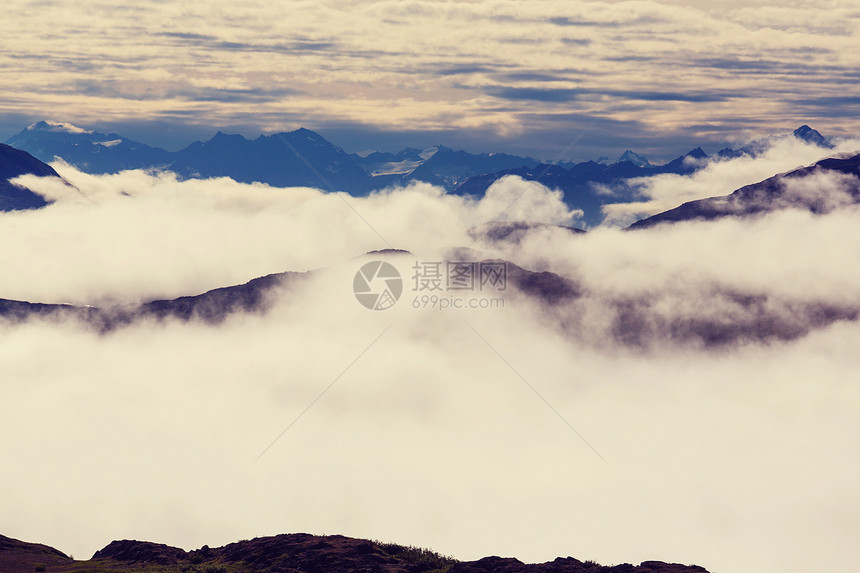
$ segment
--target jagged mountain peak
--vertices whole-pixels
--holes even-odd
[[[648,167],[652,165],[645,157],[634,152],[628,149],[618,158],[617,163],[628,161],[639,167]]]
[[[825,137],[821,133],[807,125],[804,124],[793,131],[793,136],[798,139],[814,144],[820,147],[831,148],[833,147]]]
[[[317,138],[322,138],[322,136],[316,132],[311,130],[304,127],[301,127],[291,132],[286,132],[290,134],[303,136]]]
[[[239,134],[230,134],[219,130],[215,134],[207,143],[209,142],[216,141],[231,142],[248,141],[243,135]]]

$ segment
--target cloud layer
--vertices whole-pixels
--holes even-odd
[[[856,134],[857,98],[845,95],[845,87],[857,83],[857,9],[851,0],[793,3],[790,9],[777,2],[727,3],[648,1],[613,2],[545,1],[436,2],[432,0],[274,4],[261,2],[185,2],[181,8],[153,0],[131,6],[106,1],[82,10],[79,3],[61,0],[49,3],[24,1],[8,7],[0,27],[1,112],[11,118],[6,130],[20,129],[19,118],[67,120],[116,127],[146,120],[163,122],[173,132],[203,124],[265,132],[307,126],[346,136],[358,129],[377,134],[376,146],[386,141],[384,132],[409,132],[430,146],[442,136],[451,144],[533,153],[544,158],[597,157],[629,144],[652,156],[671,158],[680,142],[720,141],[741,129],[761,133],[809,123],[831,135]]]
[[[422,184],[357,199],[306,189],[278,189],[219,180],[177,182],[172,176],[130,172],[98,178],[56,166],[83,194],[29,179],[28,183],[57,201],[41,211],[0,216],[0,242],[17,247],[0,255],[0,298],[99,304],[192,294],[275,271],[319,269],[309,281],[285,284],[266,315],[236,315],[218,328],[193,322],[143,323],[102,336],[77,323],[0,324],[0,433],[16,437],[0,443],[0,487],[5,492],[0,528],[7,535],[46,542],[83,558],[115,538],[140,538],[192,547],[281,532],[341,533],[423,545],[467,559],[497,553],[534,561],[568,555],[610,563],[659,559],[701,564],[715,571],[748,569],[768,573],[851,568],[859,528],[856,459],[860,394],[855,383],[860,326],[851,320],[826,324],[792,340],[747,340],[714,349],[655,333],[644,345],[629,345],[607,334],[608,315],[619,300],[648,301],[645,318],[745,320],[723,293],[765,297],[765,311],[791,319],[803,305],[860,306],[860,211],[845,209],[821,216],[791,210],[753,221],[691,223],[630,233],[608,228],[581,235],[539,226],[515,243],[472,241],[467,230],[494,217],[561,223],[571,221],[557,193],[512,178],[498,182],[482,202],[470,202]],[[574,306],[548,307],[508,291],[504,309],[443,312],[412,308],[412,285],[391,311],[371,312],[355,302],[351,282],[367,251],[389,247],[408,248],[414,255],[388,255],[408,280],[413,260],[435,261],[451,247],[471,246],[479,257],[504,258],[532,270],[551,270],[577,284],[583,293]],[[320,399],[277,441],[272,441],[330,386]]]
[[[629,179],[615,187],[605,185],[602,190],[610,201],[615,197],[637,197],[641,199],[622,203],[611,203],[604,206],[604,225],[615,226],[627,226],[639,219],[672,209],[686,202],[718,196],[725,196],[744,186],[759,182],[779,173],[786,173],[815,163],[825,156],[834,156],[842,154],[856,154],[860,149],[860,140],[853,138],[839,139],[833,149],[827,150],[789,135],[769,138],[761,143],[762,151],[754,156],[745,155],[735,158],[713,158],[703,167],[691,175],[662,174],[649,177]],[[833,190],[838,192],[839,186],[822,182],[821,191]]]

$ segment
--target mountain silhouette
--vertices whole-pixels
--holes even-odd
[[[703,567],[647,561],[637,566],[625,564],[608,567],[567,557],[542,564],[525,564],[514,558],[489,557],[476,561],[459,561],[427,549],[333,535],[321,536],[299,533],[257,538],[211,548],[207,545],[192,551],[157,543],[129,540],[116,540],[95,553],[90,560],[76,561],[57,550],[43,545],[24,542],[0,535],[0,570],[4,573],[29,573],[45,571],[66,573],[86,571],[92,573],[167,573],[176,572],[227,573],[531,573],[708,573]]]
[[[228,177],[243,183],[259,182],[279,187],[304,186],[318,188],[327,191],[344,191],[354,195],[365,195],[372,189],[371,177],[355,162],[354,158],[315,132],[303,128],[292,132],[259,137],[253,140],[249,140],[240,135],[230,135],[219,132],[211,139],[205,142],[196,142],[172,155],[172,160],[168,168],[184,177],[206,178],[215,177]]]
[[[205,142],[198,141],[177,152],[147,146],[114,133],[99,133],[67,124],[50,123],[42,121],[28,127],[8,140],[9,145],[27,151],[44,162],[61,158],[82,171],[99,174],[113,173],[129,169],[160,169],[172,171],[185,178],[229,177],[244,184],[258,182],[280,187],[307,186],[330,191],[343,191],[356,195],[367,194],[372,188],[371,177],[354,162],[354,158],[316,133],[306,129],[260,137],[250,140],[240,135],[230,135],[220,132]]]
[[[763,181],[743,187],[726,196],[708,198],[685,203],[678,207],[649,217],[632,224],[628,229],[642,229],[652,227],[659,224],[693,220],[711,220],[727,217],[747,217],[789,208],[803,209],[818,214],[824,214],[848,205],[860,203],[860,154],[848,157],[835,157],[822,160],[813,165],[771,177]]]
[[[22,175],[30,174],[42,177],[50,176],[60,178],[53,168],[24,151],[4,144],[0,144],[0,211],[34,209],[46,206],[48,202],[45,198],[19,185],[12,184],[9,180]]]
[[[860,308],[849,303],[812,301],[777,301],[758,291],[741,291],[715,283],[709,286],[708,295],[719,299],[724,306],[734,310],[718,317],[681,314],[666,318],[660,298],[644,294],[640,297],[587,292],[580,277],[562,275],[549,271],[530,271],[510,262],[482,259],[479,252],[469,249],[453,249],[447,260],[485,262],[504,265],[506,270],[505,296],[512,295],[512,305],[524,301],[542,306],[551,315],[559,317],[561,333],[573,339],[597,333],[597,340],[608,336],[622,346],[645,347],[657,340],[674,341],[685,346],[692,343],[708,348],[743,343],[793,340],[840,321],[856,321],[860,315]],[[0,299],[0,321],[16,325],[36,318],[57,321],[75,321],[105,335],[134,324],[167,321],[193,321],[214,326],[220,325],[232,316],[244,314],[266,315],[278,299],[280,289],[313,278],[315,270],[304,273],[290,272],[267,275],[241,285],[219,288],[197,295],[106,308],[40,303]],[[542,232],[554,226],[509,222],[476,228],[473,232],[492,241],[520,241],[528,232]],[[593,332],[577,326],[593,305],[601,305],[605,319]],[[403,255],[402,251],[368,253],[378,258],[394,255]],[[557,230],[575,239],[578,230],[562,227]]]
[[[640,165],[628,160],[610,164],[604,164],[593,161],[579,162],[568,167],[552,164],[541,164],[530,167],[520,167],[481,175],[470,178],[452,192],[459,195],[482,196],[490,186],[504,176],[513,175],[529,181],[536,181],[550,188],[562,191],[565,204],[572,208],[584,210],[583,222],[589,227],[597,225],[604,218],[601,209],[604,204],[627,201],[635,198],[635,191],[626,187],[623,182],[628,179],[665,173],[688,174],[700,168],[708,157],[700,147],[661,166]],[[612,194],[607,192],[606,186],[613,186]]]
[[[173,171],[183,178],[228,177],[243,183],[257,182],[279,187],[304,186],[362,196],[375,189],[421,181],[442,187],[452,194],[481,197],[494,182],[510,174],[562,191],[565,203],[571,208],[584,210],[584,226],[593,227],[603,220],[603,205],[638,200],[638,191],[626,183],[630,179],[667,173],[689,175],[713,160],[700,146],[662,165],[655,165],[628,149],[614,163],[582,162],[545,164],[531,158],[498,153],[477,154],[438,145],[423,150],[408,148],[396,153],[374,152],[364,156],[349,154],[317,133],[303,128],[291,132],[263,135],[251,140],[241,135],[218,132],[210,140],[194,142],[182,150],[171,152],[133,141],[115,133],[101,133],[63,123],[41,121],[28,127],[8,140],[8,144],[28,152],[41,161],[53,161],[57,156],[88,173],[112,173],[127,169],[160,169]],[[719,159],[758,154],[770,145],[769,140],[761,140],[737,149],[722,149],[715,157]],[[794,137],[824,148],[832,147],[826,138],[806,124],[793,131]]]
[[[70,124],[41,121],[31,125],[7,140],[7,144],[30,153],[42,161],[52,162],[59,158],[85,172],[97,174],[114,173],[124,170],[164,167],[170,163],[170,153],[163,149],[152,147],[126,138],[116,133],[101,133],[85,129]]]

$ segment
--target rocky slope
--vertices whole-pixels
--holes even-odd
[[[0,143],[0,211],[31,209],[43,207],[49,203],[43,197],[21,186],[10,183],[10,179],[27,174],[32,174],[38,176],[51,176],[59,178],[59,176],[53,168],[24,151]]]
[[[786,173],[776,175],[758,183],[743,187],[726,196],[708,198],[685,203],[678,207],[636,222],[628,229],[640,229],[652,227],[659,224],[695,220],[711,220],[727,217],[749,217],[790,208],[807,210],[813,213],[822,214],[860,202],[860,154],[852,156],[828,158],[809,166]]]
[[[477,561],[461,562],[425,549],[351,538],[338,535],[320,536],[305,534],[286,534],[232,543],[218,548],[203,547],[192,552],[162,544],[128,540],[114,541],[85,561],[76,561],[55,549],[0,536],[0,570],[4,573],[66,572],[207,573],[525,573],[708,573],[702,567],[647,561],[637,566],[629,564],[605,566],[568,557],[541,564],[525,564],[514,558],[488,557]]]

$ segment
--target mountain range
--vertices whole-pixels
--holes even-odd
[[[475,154],[438,145],[421,151],[412,148],[408,148],[397,153],[384,153],[376,152],[364,157],[354,155],[355,159],[372,177],[376,188],[394,185],[405,185],[412,181],[422,181],[443,187],[450,192],[455,190],[472,177],[480,174],[491,173],[522,166],[533,167],[539,165],[538,161],[529,157],[522,157],[499,153]]]
[[[438,145],[422,150],[407,148],[396,153],[374,152],[367,155],[349,154],[317,133],[303,128],[292,132],[263,135],[251,140],[237,134],[218,133],[208,141],[194,143],[181,150],[173,152],[136,142],[115,133],[101,133],[67,124],[41,121],[26,128],[8,140],[8,145],[28,152],[45,163],[60,158],[87,173],[112,173],[127,169],[157,169],[173,171],[183,178],[229,177],[243,183],[258,182],[280,187],[306,186],[363,196],[376,189],[422,181],[443,187],[451,194],[481,196],[492,183],[507,175],[515,175],[562,191],[567,206],[584,211],[583,224],[591,228],[602,220],[601,207],[608,202],[622,202],[636,199],[634,191],[624,191],[625,180],[664,173],[689,174],[703,167],[712,159],[758,154],[767,146],[765,141],[754,142],[737,150],[725,149],[712,157],[698,147],[663,165],[655,165],[629,149],[614,162],[600,161],[543,163],[531,158],[498,153],[477,154]],[[793,132],[795,137],[826,148],[830,145],[826,138],[805,124]],[[617,193],[611,198],[601,191],[600,185],[612,185]]]
[[[133,141],[115,133],[105,134],[66,124],[41,121],[30,126],[8,140],[8,145],[27,151],[40,160],[50,162],[60,158],[84,172],[97,174],[112,173],[130,169],[147,169],[170,170],[185,178],[229,177],[243,183],[260,182],[275,186],[310,186],[330,191],[345,191],[354,195],[366,195],[372,188],[371,178],[349,155],[314,132],[304,129],[249,140],[240,135],[230,135],[220,132],[205,142],[196,141],[178,152],[172,152]]]
[[[63,159],[96,173],[129,168],[169,169],[184,177],[229,177],[244,182],[262,181],[279,186],[299,185],[345,189],[360,196],[381,185],[404,185],[417,179],[446,187],[452,194],[481,196],[492,183],[509,174],[563,191],[565,203],[595,216],[607,200],[597,184],[613,184],[616,191],[624,188],[624,180],[663,173],[690,174],[712,159],[700,147],[663,165],[654,165],[629,150],[620,157],[625,160],[610,164],[588,161],[566,166],[539,163],[533,159],[501,154],[472,154],[439,146],[423,150],[408,148],[396,154],[376,152],[363,157],[345,152],[315,133],[305,129],[248,140],[240,135],[217,134],[206,142],[196,142],[175,154],[137,143],[116,134],[103,134],[68,125],[37,122],[9,140],[43,157],[63,155]],[[662,223],[699,219],[709,220],[731,216],[749,216],[792,207],[822,214],[860,201],[860,155],[827,158],[811,166],[778,175],[740,189],[727,196],[697,200],[638,221],[629,229],[643,229]],[[8,180],[24,174],[61,178],[53,168],[21,149],[0,143],[0,210],[36,209],[49,203],[42,197]],[[804,125],[793,132],[794,137],[825,148],[831,145],[820,133]],[[754,142],[738,150],[722,150],[716,156],[743,154],[755,155],[765,149],[763,142]],[[519,163],[524,165],[472,176],[468,173]],[[524,228],[504,230],[504,235],[522,236]],[[495,241],[503,230],[496,229],[487,237]],[[534,226],[532,222],[512,222],[516,225]],[[818,178],[830,178],[830,185]]]
[[[636,198],[631,190],[626,197],[617,195],[611,199],[595,184],[616,184],[632,178],[649,176],[664,173],[689,174],[704,166],[709,156],[699,147],[661,166],[639,165],[628,159],[613,164],[605,164],[589,161],[574,164],[568,167],[551,164],[539,164],[532,167],[523,166],[475,176],[470,178],[452,192],[461,195],[482,196],[490,185],[505,176],[514,175],[530,181],[536,181],[552,189],[562,190],[565,204],[574,209],[580,209],[584,211],[583,223],[587,226],[596,226],[602,219],[601,207],[608,202],[619,202]]]
[[[602,566],[592,561],[583,561],[568,557],[541,564],[525,564],[514,558],[488,557],[475,561],[460,561],[426,549],[345,537],[340,535],[318,536],[307,534],[284,534],[232,543],[212,549],[207,545],[192,551],[157,543],[128,540],[114,541],[95,553],[91,559],[78,561],[49,546],[21,541],[0,535],[0,571],[7,573],[55,572],[60,573],[354,573],[708,573],[703,567],[667,563],[659,561],[647,561],[636,566],[629,564]]]

